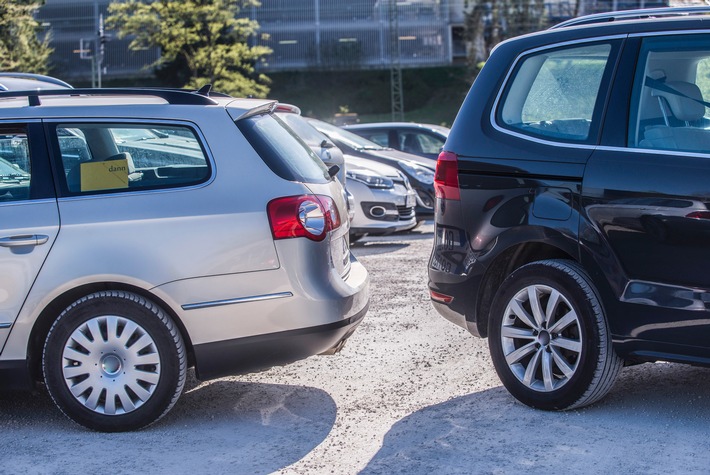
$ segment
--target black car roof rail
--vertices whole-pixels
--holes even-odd
[[[0,72],[0,78],[5,78],[32,79],[49,83],[61,86],[67,88],[72,88],[72,86],[64,81],[54,77],[38,74],[29,73],[9,72]]]
[[[218,103],[207,96],[191,90],[150,88],[88,88],[84,89],[55,89],[24,91],[0,91],[0,99],[18,97],[27,97],[30,106],[37,106],[41,105],[39,98],[41,96],[147,96],[158,97],[165,100],[170,104],[181,105],[215,105]],[[213,94],[216,96],[223,97],[221,94]]]
[[[710,6],[692,6],[690,7],[665,7],[607,12],[588,15],[570,19],[552,26],[548,29],[556,29],[574,26],[625,20],[641,19],[648,18],[656,18],[710,14]]]

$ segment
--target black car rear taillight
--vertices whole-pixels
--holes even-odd
[[[451,200],[460,200],[460,190],[458,176],[458,159],[455,153],[443,151],[439,156],[437,162],[434,184],[436,197]]]

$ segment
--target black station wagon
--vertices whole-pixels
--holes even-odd
[[[710,102],[710,10],[701,7],[611,13],[575,19],[543,32],[512,39],[498,46],[477,78],[461,108],[436,166],[436,237],[429,265],[429,286],[433,305],[443,316],[479,337],[488,337],[491,356],[500,379],[513,396],[528,405],[544,409],[569,409],[591,404],[606,395],[623,365],[666,360],[710,367]]]

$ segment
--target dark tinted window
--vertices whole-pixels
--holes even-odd
[[[502,126],[531,136],[568,141],[585,141],[589,139],[595,111],[599,103],[600,96],[604,97],[606,90],[601,87],[612,50],[612,44],[593,44],[538,52],[525,57],[516,68],[508,86],[497,113],[497,122]]]
[[[679,35],[647,38],[643,40],[632,96],[628,142],[629,146],[650,149],[685,151],[710,153],[710,113],[706,105],[710,97],[710,35]]]
[[[291,181],[319,183],[324,183],[330,180],[326,166],[298,136],[278,118],[270,115],[262,115],[238,121],[237,125],[247,139],[271,170],[282,178]]]

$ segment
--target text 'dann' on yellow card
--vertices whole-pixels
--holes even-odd
[[[127,188],[129,181],[128,177],[129,173],[127,159],[120,159],[98,162],[90,162],[82,163],[80,168],[81,174],[81,192],[89,191]]]

